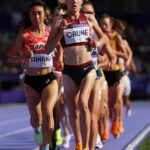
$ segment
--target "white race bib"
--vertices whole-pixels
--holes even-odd
[[[90,29],[88,25],[73,25],[72,28],[67,28],[65,31],[65,36],[64,34],[66,44],[71,44],[78,43],[87,42],[90,35]]]
[[[53,59],[53,55],[51,52],[49,55],[45,54],[34,54],[34,57],[30,58],[29,61],[29,66],[35,68],[41,68],[50,67],[53,65],[53,61],[52,57]]]
[[[92,60],[95,68],[97,71],[98,65],[98,61],[97,63],[98,59],[97,61],[97,56],[92,56]]]

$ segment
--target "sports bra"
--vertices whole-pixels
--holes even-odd
[[[118,47],[115,40],[116,33],[113,33],[109,35],[110,42],[112,49],[118,51]],[[116,64],[115,71],[119,70],[120,68],[118,64]],[[107,67],[103,69],[106,71],[113,71],[108,67]]]
[[[87,20],[86,16],[84,14],[80,14],[79,18],[77,19],[73,19],[67,15],[63,15],[63,19],[67,20],[68,23],[70,23],[66,29],[65,28],[65,32],[64,35],[60,41],[63,48],[73,46],[84,45],[88,45],[88,39],[90,36],[90,27]]]
[[[115,40],[116,33],[111,33],[109,36],[110,41],[112,49],[115,50],[117,50],[118,52],[118,47]]]
[[[30,57],[28,60],[24,61],[30,64],[28,65],[33,68],[40,68],[51,67],[53,64],[52,57],[53,59],[53,52],[48,55],[45,52],[45,46],[47,42],[48,37],[50,33],[50,28],[47,26],[45,26],[46,31],[45,35],[44,35],[41,37],[34,36],[31,32],[29,28],[28,27],[25,31],[25,43],[23,49],[22,48],[23,53],[25,53],[32,50],[34,55],[31,59]]]

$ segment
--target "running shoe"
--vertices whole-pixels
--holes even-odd
[[[56,130],[56,134],[57,144],[58,145],[60,146],[61,145],[63,140],[62,141],[61,130],[60,128]]]
[[[36,142],[40,145],[42,142],[42,127],[41,124],[38,131],[35,131],[35,138]]]
[[[119,129],[119,125],[117,121],[114,121],[112,125],[112,126],[111,130],[112,134],[117,134]]]
[[[128,109],[126,114],[128,118],[129,117],[133,114],[132,113],[131,109]]]
[[[57,144],[57,141],[55,139],[51,139],[53,140],[50,142],[49,150],[60,150],[60,148]]]
[[[119,130],[117,134],[114,134],[115,139],[119,139],[120,137],[120,133]]]
[[[102,147],[103,149],[103,143],[102,143],[100,135],[99,136],[98,134],[96,143],[95,148],[101,149]]]
[[[50,148],[45,146],[42,150],[50,150],[48,149]]]
[[[75,144],[75,149],[73,150],[82,150],[82,144],[83,143],[77,142]]]
[[[63,140],[63,145],[62,143],[63,148],[69,149],[68,148],[70,147],[70,143],[71,135],[69,134],[65,136]]]
[[[114,137],[117,139],[120,137],[119,126],[119,122],[118,121],[114,121],[112,125],[111,131]]]
[[[119,122],[119,132],[122,133],[124,132],[123,121],[121,119]]]
[[[107,130],[105,129],[103,134],[102,137],[101,137],[103,142],[106,142],[104,141],[109,140],[109,130]]]

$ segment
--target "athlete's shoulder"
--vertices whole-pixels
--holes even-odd
[[[115,36],[116,40],[120,41],[124,41],[123,40],[120,34],[116,32]]]
[[[26,33],[25,29],[20,29],[17,35],[17,38],[19,38],[23,40],[26,38]]]

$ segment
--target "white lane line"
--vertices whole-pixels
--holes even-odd
[[[134,150],[134,149],[138,144],[150,131],[150,125],[148,125],[136,138],[131,141],[131,144],[130,142],[124,150]]]
[[[0,126],[9,124],[14,123],[20,122],[24,121],[29,120],[29,117],[23,117],[25,118],[14,119],[8,120],[1,122],[0,121]]]
[[[0,134],[0,138],[2,138],[13,135],[25,132],[33,130],[32,127],[28,127],[26,128],[25,128],[17,130],[11,132],[3,133],[5,134]]]

